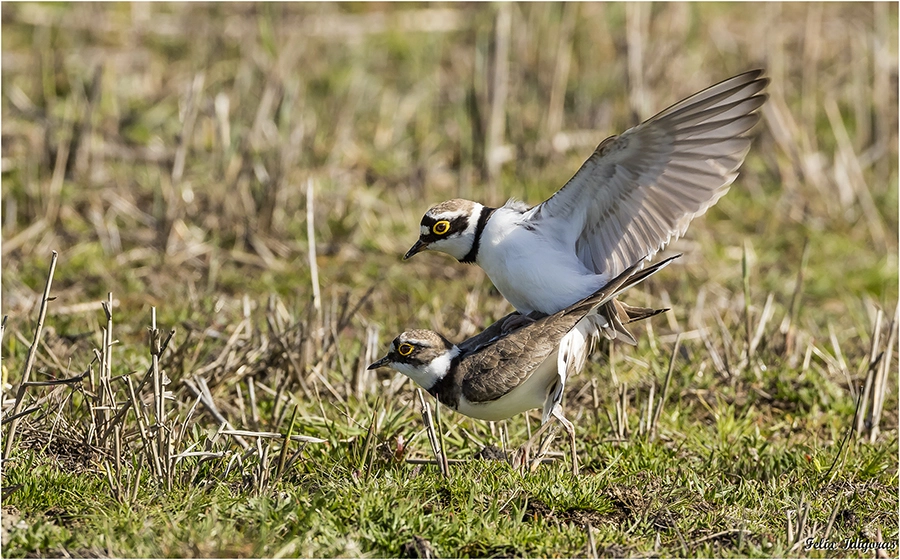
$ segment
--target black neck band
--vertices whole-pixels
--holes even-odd
[[[477,257],[480,245],[481,236],[488,219],[495,209],[484,206],[480,213],[476,227],[475,234],[475,238],[471,250],[459,261],[465,263],[474,263]]]
[[[454,410],[458,410],[462,387],[462,381],[459,368],[462,352],[452,359],[446,375],[440,379],[430,388],[426,390],[440,402]]]

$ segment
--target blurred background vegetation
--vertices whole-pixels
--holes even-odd
[[[888,4],[821,5],[625,4],[521,4],[500,9],[508,29],[495,27],[499,9],[494,5],[266,4],[12,4],[3,8],[3,305],[15,321],[36,303],[51,248],[62,253],[54,308],[95,300],[112,291],[126,317],[157,304],[163,314],[200,307],[210,298],[271,291],[302,296],[309,292],[305,182],[314,181],[316,240],[325,295],[375,287],[363,317],[375,313],[389,330],[428,319],[439,310],[457,319],[467,290],[488,294],[483,273],[430,254],[400,266],[399,256],[416,236],[418,219],[431,203],[460,195],[497,205],[513,196],[535,204],[556,191],[603,138],[627,128],[696,90],[752,67],[765,67],[773,80],[763,126],[733,191],[689,230],[685,264],[693,284],[738,282],[735,267],[744,240],[751,244],[763,292],[784,290],[782,278],[794,276],[805,240],[810,240],[810,269],[829,273],[808,276],[803,298],[841,318],[848,303],[868,297],[887,310],[897,299],[897,107],[896,8]]]
[[[644,393],[667,362],[675,334],[682,331],[687,361],[678,390],[687,414],[662,420],[687,431],[688,418],[710,422],[701,393],[766,410],[756,422],[812,447],[836,443],[867,374],[876,316],[883,311],[883,343],[898,300],[898,11],[895,3],[592,3],[458,4],[432,3],[2,3],[2,309],[9,318],[2,341],[4,412],[9,410],[34,327],[52,249],[59,252],[44,343],[33,380],[55,379],[84,370],[103,343],[101,302],[112,292],[115,323],[114,376],[147,370],[146,332],[152,307],[158,308],[160,329],[177,329],[165,366],[174,398],[172,414],[187,423],[193,396],[182,382],[202,373],[225,415],[263,429],[285,429],[286,393],[309,422],[303,430],[320,437],[329,425],[322,405],[301,403],[309,378],[350,418],[340,437],[364,434],[376,398],[416,407],[413,394],[393,372],[364,373],[365,364],[405,327],[431,327],[455,339],[470,335],[511,310],[480,269],[431,253],[401,263],[401,254],[417,239],[420,216],[435,202],[460,196],[499,206],[510,196],[537,204],[561,187],[598,143],[700,89],[745,70],[762,66],[772,80],[757,137],[732,190],[669,249],[685,256],[628,299],[632,304],[673,307],[672,312],[638,331],[649,335],[613,369]],[[896,364],[888,355],[890,382],[880,441],[895,451],[886,468],[896,482]],[[750,325],[761,333],[755,373],[736,385],[730,369],[749,363]],[[273,390],[259,395],[262,418],[248,419],[243,400],[250,377]],[[572,406],[589,402],[588,375],[572,381]],[[301,350],[299,358],[265,345],[271,331]],[[604,364],[600,403],[611,408],[614,397]],[[89,420],[75,415],[69,437],[79,439]],[[799,429],[793,414],[826,413]],[[48,412],[67,405],[57,398],[41,401]],[[484,437],[485,430],[466,421],[467,429]]]

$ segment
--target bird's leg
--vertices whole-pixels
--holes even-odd
[[[551,443],[555,435],[555,430],[552,430],[544,439],[538,449],[538,451],[534,459],[532,460],[529,468],[530,472],[534,472],[549,449]]]
[[[516,468],[530,464],[530,449],[533,443],[551,426],[551,422],[546,422],[532,435],[530,439],[523,444],[516,453],[513,463],[513,467]],[[549,444],[545,442],[538,449],[543,449]],[[543,454],[539,451],[538,458]],[[552,439],[552,435],[547,439]]]
[[[552,431],[541,443],[534,459],[529,461],[530,450],[531,446],[547,429],[551,427],[551,423],[548,419],[517,452],[517,456],[514,461],[514,467],[523,466],[528,465],[529,471],[533,471],[546,453],[554,436]],[[576,448],[576,441],[574,425],[565,418],[560,404],[556,403],[551,412],[551,416],[555,418],[560,422],[567,433],[570,446],[570,453],[572,464],[572,473],[577,476],[579,471]]]
[[[562,409],[558,402],[554,407],[551,414],[561,422],[569,437],[570,450],[572,465],[572,473],[577,476],[579,473],[576,450],[575,430],[573,424],[564,417]]]

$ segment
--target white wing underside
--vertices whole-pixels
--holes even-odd
[[[723,195],[734,180],[750,146],[749,130],[759,121],[758,110],[767,97],[763,92],[768,82],[758,69],[733,77],[681,101],[641,124],[603,142],[564,187],[548,200],[526,212],[523,219],[574,248],[579,260],[596,273],[614,276],[643,257],[650,258],[672,240],[683,234],[694,217],[702,214]]]

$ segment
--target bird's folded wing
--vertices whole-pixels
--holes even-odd
[[[601,143],[570,181],[552,197],[527,212],[523,219],[553,235],[574,243],[578,258],[594,272],[615,275],[640,258],[652,256],[673,238],[682,235],[693,218],[703,213],[728,191],[750,146],[749,130],[759,121],[758,110],[767,98],[763,91],[769,82],[760,69],[733,77],[681,101],[641,124]]]
[[[459,366],[465,370],[462,386],[462,393],[469,401],[482,402],[498,399],[527,380],[557,347],[562,336],[571,329],[580,317],[560,317],[553,315],[556,320],[549,322],[542,320],[512,332],[474,354],[470,354],[462,358]]]
[[[462,394],[471,402],[483,402],[498,399],[526,381],[558,347],[562,338],[587,314],[610,301],[620,293],[641,282],[659,271],[681,255],[675,255],[638,271],[639,259],[591,295],[552,315],[540,318],[509,332],[502,331],[502,325],[509,316],[488,328],[496,338],[494,342],[477,344],[471,341],[487,339],[480,334],[462,343],[458,346],[466,353],[462,356],[457,370],[462,377]]]

